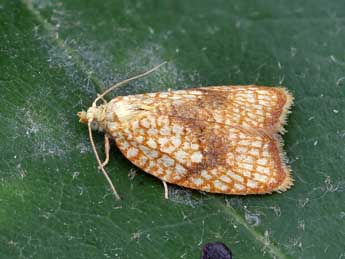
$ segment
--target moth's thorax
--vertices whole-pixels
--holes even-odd
[[[106,104],[105,115],[105,131],[115,138],[119,137],[119,135],[128,129],[135,121],[139,122],[142,117],[146,115],[150,111],[152,111],[153,107],[150,107],[144,104],[139,102],[135,102],[131,101],[129,97],[125,96],[126,97],[117,97],[112,100]]]
[[[107,118],[111,118],[122,124],[132,120],[139,116],[144,114],[149,111],[153,109],[153,107],[137,102],[133,102],[129,100],[128,101],[128,97],[117,97],[107,104]]]

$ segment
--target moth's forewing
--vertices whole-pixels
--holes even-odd
[[[167,182],[191,188],[209,192],[231,194],[262,194],[274,191],[284,191],[293,184],[289,168],[285,164],[280,139],[278,133],[283,131],[283,125],[287,114],[292,102],[292,96],[283,88],[248,86],[225,86],[223,87],[206,87],[186,90],[118,97],[112,100],[107,106],[108,132],[115,138],[117,145],[123,154],[134,164],[143,170]]]

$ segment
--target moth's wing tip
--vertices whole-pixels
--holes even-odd
[[[290,189],[294,184],[294,180],[291,173],[291,169],[290,168],[286,166],[285,170],[285,177],[282,183],[273,190],[275,192],[281,193],[286,191]]]

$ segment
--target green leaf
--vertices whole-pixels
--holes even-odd
[[[236,258],[341,258],[345,256],[345,182],[344,178],[345,134],[344,108],[345,102],[345,24],[343,14],[345,2],[339,0],[273,1],[208,0],[142,1],[111,0],[101,1],[58,1],[26,0],[20,1],[2,0],[0,6],[0,142],[0,258],[199,258],[202,245],[208,242],[220,241],[228,245]],[[295,177],[295,187],[283,194],[241,197],[205,194],[170,185],[170,200],[164,200],[162,182],[135,168],[113,145],[108,170],[123,200],[114,201],[104,177],[98,173],[96,162],[89,143],[86,126],[79,123],[75,113],[89,107],[97,94],[116,82],[149,69],[165,60],[169,63],[153,75],[125,86],[114,94],[124,95],[208,85],[250,84],[267,85],[284,85],[295,95],[295,105],[288,120],[288,133],[284,136],[285,148]],[[103,151],[103,139],[101,133],[96,139],[98,149]]]

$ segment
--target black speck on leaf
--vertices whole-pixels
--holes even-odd
[[[202,255],[201,259],[232,259],[232,254],[229,248],[224,244],[219,242],[214,242],[216,243],[209,243],[205,244],[202,251]]]

